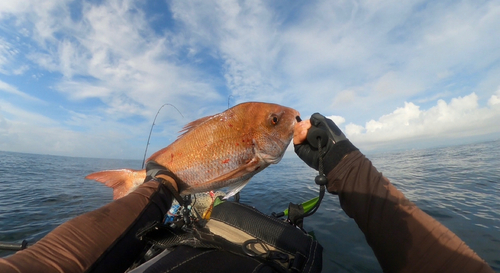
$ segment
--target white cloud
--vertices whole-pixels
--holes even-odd
[[[51,126],[57,123],[57,122],[43,115],[25,110],[14,105],[4,100],[0,100],[0,111],[7,114],[11,117],[10,120],[18,120],[28,126],[31,124],[36,124],[40,126]]]
[[[474,93],[463,97],[453,98],[449,104],[443,100],[439,100],[436,105],[426,110],[421,110],[420,107],[410,102],[392,112],[377,119],[366,122],[365,126],[353,124],[348,124],[345,128],[345,133],[350,140],[360,146],[368,150],[383,147],[389,147],[396,144],[416,142],[421,144],[424,142],[435,141],[435,143],[445,143],[450,139],[458,139],[473,136],[477,136],[486,135],[492,133],[500,133],[498,122],[500,118],[500,108],[496,107],[478,107],[478,96]],[[496,95],[490,97],[490,102],[499,99]],[[491,106],[495,106],[495,103],[490,103]]]
[[[29,66],[27,65],[23,65],[16,69],[13,69],[12,73],[15,75],[21,75],[25,73],[25,72],[29,70]]]
[[[375,133],[378,131],[388,131],[390,132],[396,130],[402,126],[409,127],[411,122],[419,119],[421,111],[420,111],[418,106],[417,106],[412,103],[405,103],[405,107],[396,109],[395,111],[388,115],[383,115],[378,121],[372,120],[366,123],[365,129],[367,133]]]
[[[327,116],[327,118],[328,118],[335,122],[336,125],[339,126],[343,124],[345,122],[345,118],[341,117],[342,116],[330,115],[332,116]]]
[[[499,126],[491,125],[497,116],[500,93],[491,96],[491,90],[500,86],[500,34],[500,4],[495,1],[468,1],[453,2],[405,1],[359,2],[318,0],[284,5],[270,1],[202,0],[168,2],[170,12],[144,10],[145,3],[132,0],[114,0],[97,3],[60,0],[20,0],[0,2],[0,27],[8,33],[0,39],[0,73],[8,76],[0,84],[0,91],[22,100],[39,97],[55,105],[74,111],[49,125],[37,124],[40,134],[51,128],[65,136],[90,138],[81,132],[69,136],[72,130],[104,135],[104,124],[111,127],[110,136],[119,131],[133,132],[131,124],[144,129],[162,104],[171,103],[181,110],[187,119],[181,121],[176,112],[164,132],[174,132],[186,121],[224,110],[229,96],[233,105],[242,101],[255,100],[274,102],[297,108],[302,114],[318,112],[340,115],[332,117],[337,124],[346,124],[344,132],[364,145],[379,145],[398,140],[416,142],[429,138],[450,137],[488,133]],[[21,131],[21,120],[28,115],[19,111],[5,114],[2,124]],[[27,109],[30,105],[10,101],[12,108]],[[31,72],[36,86],[23,80],[27,71]],[[31,114],[47,117],[43,110]],[[139,137],[140,133],[130,133],[130,138]]]
[[[10,63],[12,58],[16,54],[15,49],[12,48],[12,45],[0,37],[0,73],[7,74],[8,72],[5,67]]]
[[[362,126],[351,123],[349,123],[345,128],[345,132],[346,136],[353,138],[357,137],[356,136],[356,135],[360,135],[364,133],[366,131],[364,127]]]
[[[0,93],[1,91],[16,95],[28,100],[36,101],[40,101],[40,100],[29,95],[25,93],[20,91],[16,88],[15,87],[0,80]]]
[[[115,122],[103,120],[99,116],[85,115],[68,111],[63,122],[55,120],[40,114],[22,109],[0,99],[0,150],[45,154],[111,158],[138,158],[133,155],[140,155],[144,147],[135,147],[130,145],[130,140],[140,133],[139,131],[146,131],[146,128],[132,126],[124,126]],[[72,130],[71,126],[78,126],[79,130]]]
[[[474,63],[476,59],[481,59],[476,69],[483,69],[499,58],[499,50],[490,47],[499,43],[476,39],[491,35],[500,24],[495,15],[498,11],[498,5],[491,3],[480,5],[462,2],[445,5],[437,3],[387,1],[373,5],[368,2],[353,3],[349,2],[315,1],[307,5],[292,5],[289,13],[278,11],[264,1],[245,2],[229,1],[184,1],[172,3],[174,18],[183,23],[183,31],[198,53],[207,47],[225,62],[225,79],[232,93],[242,100],[258,98],[268,99],[272,97],[280,102],[292,104],[311,112],[317,111],[317,100],[331,99],[331,104],[320,105],[320,110],[326,110],[330,105],[344,112],[352,112],[361,108],[380,113],[388,107],[396,107],[403,100],[436,97],[427,90],[435,85],[450,79],[468,67],[467,63]],[[489,50],[488,58],[484,58],[481,50]],[[472,14],[463,21],[461,15],[468,12]],[[445,98],[453,95],[442,89]]]
[[[1,112],[2,109],[0,107],[0,138],[2,138],[7,135],[8,135],[9,131],[10,125],[6,119],[3,116]]]
[[[129,154],[140,154],[140,150],[130,146],[122,134],[108,134],[104,136],[99,134],[79,132],[67,129],[57,126],[51,126],[47,127],[39,125],[17,122],[10,122],[0,119],[0,150],[42,154],[63,155],[68,155],[90,157],[115,158],[130,158]],[[109,141],[109,137],[114,137],[113,141]]]
[[[136,5],[135,1],[120,1],[116,0],[98,4],[82,3],[81,20],[75,21],[71,18],[68,2],[62,1],[48,1],[41,4],[35,1],[29,5],[14,5],[6,9],[3,14],[15,14],[23,28],[33,25],[30,31],[39,47],[26,54],[29,59],[40,67],[49,71],[61,73],[64,77],[53,86],[72,100],[83,100],[89,98],[97,98],[103,101],[108,108],[105,112],[122,117],[129,115],[144,115],[149,117],[162,103],[169,102],[178,105],[186,105],[185,98],[189,94],[189,103],[209,102],[220,98],[210,84],[213,80],[189,66],[176,61],[181,49],[166,32],[164,37],[154,33],[148,24],[146,15]]]
[[[30,1],[25,1],[19,0],[21,1],[2,1],[0,4],[0,19],[3,19],[13,13],[16,14],[20,12],[24,11],[28,9],[30,5]]]
[[[184,31],[189,36],[192,47],[207,48],[213,48],[215,54],[224,61],[224,76],[227,85],[238,100],[271,100],[279,101],[283,99],[281,88],[284,83],[279,76],[280,69],[277,65],[282,48],[281,36],[278,30],[279,24],[273,17],[273,11],[268,7],[266,2],[258,1],[249,2],[227,1],[179,1],[172,3],[172,10],[175,18],[184,24]],[[269,93],[273,93],[270,99]]]
[[[488,101],[488,105],[491,106],[491,107],[500,105],[500,88],[496,93],[496,94],[491,96],[491,97]]]
[[[340,92],[335,96],[331,105],[334,108],[338,106],[346,105],[347,104],[351,104],[355,102],[357,98],[356,92],[353,90],[344,90]]]

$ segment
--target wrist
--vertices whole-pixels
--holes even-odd
[[[338,165],[342,159],[343,159],[350,153],[359,150],[348,140],[345,140],[338,142],[334,145],[329,150],[325,155],[323,159],[324,169],[324,171],[325,175],[326,175]]]
[[[146,180],[154,180],[164,185],[168,188],[172,188],[174,190],[178,193],[179,191],[179,186],[177,181],[182,182],[177,176],[165,167],[153,161],[149,161],[146,165]]]
[[[177,184],[173,178],[167,175],[163,174],[158,174],[157,176],[156,174],[155,180],[164,185],[168,187],[169,185],[173,187],[177,193],[178,191],[179,193]]]

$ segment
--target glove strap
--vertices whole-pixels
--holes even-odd
[[[325,186],[327,183],[327,179],[323,171],[323,157],[321,156],[319,158],[319,164],[318,169],[319,173],[315,178],[315,183],[320,186],[319,195],[318,201],[317,202],[313,208],[308,212],[296,217],[294,221],[295,222],[297,223],[302,222],[302,219],[309,216],[313,215],[316,212],[320,205],[325,193]],[[318,137],[318,151],[320,155],[322,154],[322,151],[321,138]]]

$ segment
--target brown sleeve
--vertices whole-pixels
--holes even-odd
[[[137,257],[145,244],[135,237],[136,232],[147,223],[157,220],[161,221],[162,217],[168,210],[171,204],[171,198],[164,186],[159,187],[159,183],[152,181],[143,184],[138,189],[126,196],[91,212],[79,216],[59,226],[34,245],[11,256],[0,260],[0,272],[6,273],[15,272],[82,272],[86,271],[115,272],[123,272]]]
[[[328,175],[328,191],[338,193],[341,206],[348,216],[353,218],[364,234],[368,243],[373,250],[384,272],[494,272],[487,263],[483,260],[452,232],[412,203],[381,174],[364,155],[357,151],[351,153],[338,164]]]

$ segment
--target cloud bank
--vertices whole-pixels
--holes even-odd
[[[417,147],[426,144],[443,145],[457,143],[458,140],[493,134],[496,138],[500,137],[498,130],[498,119],[500,115],[500,102],[498,98],[499,90],[496,95],[492,95],[488,102],[488,107],[479,107],[478,97],[475,93],[462,97],[454,98],[448,103],[443,100],[438,100],[437,104],[429,109],[423,110],[413,103],[405,102],[404,107],[398,108],[390,114],[384,115],[376,120],[370,120],[363,126],[350,123],[345,126],[345,133],[353,142],[358,143],[362,146],[366,146],[368,150],[379,148],[390,148],[396,143],[401,142],[396,147],[401,149],[401,144],[418,143],[412,147]]]

